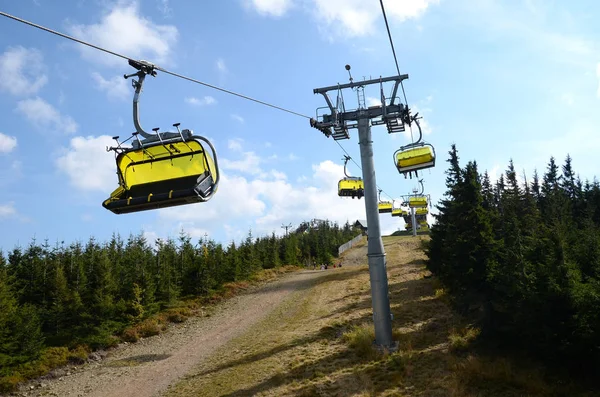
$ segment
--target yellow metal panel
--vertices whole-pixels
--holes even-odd
[[[379,202],[378,209],[379,209],[379,213],[383,213],[392,212],[393,206],[392,202]]]
[[[410,197],[409,200],[409,206],[412,207],[427,207],[427,197],[425,196],[419,196],[415,197]]]
[[[209,170],[215,180],[217,171],[214,166],[213,160],[205,151],[200,142],[193,140],[185,142],[167,143],[170,153],[162,144],[142,149],[133,150],[120,155],[118,159],[117,164],[125,189],[129,189],[133,186],[142,184],[165,181],[178,178],[200,175]]]
[[[110,201],[112,199],[117,199],[122,196],[122,195],[125,191],[125,189],[121,186],[119,186],[111,193],[110,198],[106,200],[106,202]]]
[[[338,183],[338,189],[339,191],[344,190],[356,190],[363,189],[364,191],[364,183],[361,179],[357,180],[351,179],[345,179],[347,178],[340,180]]]
[[[417,216],[418,215],[427,215],[428,213],[428,209],[426,208],[416,208],[415,212]]]
[[[397,153],[396,158],[396,162],[398,167],[402,168],[409,167],[422,164],[431,162],[434,160],[434,156],[432,148],[428,146],[424,146],[422,147],[414,148],[403,151]]]
[[[392,216],[402,216],[403,212],[403,210],[401,209],[393,209],[392,212]]]

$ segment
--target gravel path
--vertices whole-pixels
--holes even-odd
[[[113,350],[105,360],[72,369],[59,379],[45,380],[42,386],[21,395],[34,396],[70,396],[101,397],[156,396],[187,373],[196,365],[211,355],[216,349],[232,339],[240,335],[249,327],[262,319],[285,300],[290,293],[299,289],[308,289],[318,277],[326,273],[319,271],[305,271],[298,273],[292,273],[262,287],[230,299],[218,305],[212,316],[191,318],[182,324],[172,325],[167,332]]]

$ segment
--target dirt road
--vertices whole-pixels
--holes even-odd
[[[208,357],[219,347],[240,335],[254,324],[260,321],[280,305],[291,292],[310,288],[317,279],[327,272],[318,271],[305,271],[288,275],[259,289],[242,294],[218,305],[213,315],[209,317],[192,318],[184,323],[173,326],[167,332],[115,350],[109,357],[98,363],[90,364],[78,369],[73,368],[62,378],[43,382],[44,386],[28,392],[27,396],[70,396],[105,397],[144,396],[157,396],[183,376],[193,367]]]

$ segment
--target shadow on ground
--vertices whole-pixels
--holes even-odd
[[[312,333],[287,343],[265,349],[259,352],[228,361],[218,366],[194,374],[186,379],[200,378],[228,370],[235,374],[235,369],[286,352],[289,357],[302,354],[294,350],[314,343],[329,347],[328,354],[299,361],[288,363],[284,371],[272,373],[257,384],[222,395],[227,396],[248,396],[270,391],[280,387],[286,387],[287,392],[300,396],[319,395],[352,395],[363,392],[380,393],[392,387],[401,391],[413,388],[427,392],[423,395],[435,397],[449,395],[442,379],[430,379],[431,372],[444,372],[450,364],[447,351],[438,347],[447,341],[450,318],[434,314],[444,303],[435,297],[433,288],[427,286],[428,280],[420,279],[390,281],[390,293],[393,297],[402,291],[411,290],[409,302],[401,302],[400,295],[393,301],[394,329],[398,330],[396,337],[400,344],[400,351],[377,360],[349,347],[342,335],[357,326],[372,324],[370,291],[352,293],[331,302],[352,298],[354,302],[349,303],[323,317],[331,320],[328,325]],[[325,275],[318,282],[338,281],[356,277],[356,270]]]

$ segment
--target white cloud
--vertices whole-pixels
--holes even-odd
[[[166,64],[172,56],[172,47],[176,43],[179,34],[177,28],[172,25],[159,25],[144,17],[139,14],[139,6],[137,1],[132,1],[125,4],[121,1],[112,9],[103,15],[99,23],[87,25],[79,24],[70,24],[67,29],[69,33],[79,39],[91,42],[98,46],[109,49],[115,52],[124,54],[135,59],[146,59],[159,64]],[[123,67],[123,60],[112,55],[101,52],[89,47],[76,44],[83,57],[94,62],[100,61],[107,65]]]
[[[249,174],[260,174],[262,171],[260,167],[260,163],[262,162],[261,158],[254,153],[254,152],[242,152],[240,157],[236,160],[225,159],[219,160],[219,164],[220,168],[227,170],[234,170]]]
[[[107,96],[111,98],[120,99],[126,99],[130,94],[128,81],[121,76],[114,76],[108,80],[106,79],[98,73],[94,72],[92,76],[96,83],[96,88],[101,91],[106,92]]]
[[[157,7],[163,16],[163,17],[168,18],[172,16],[172,8],[170,7],[169,0],[157,0]]]
[[[488,171],[488,175],[491,183],[492,185],[496,184],[498,180],[503,173],[504,172],[500,169],[500,165],[496,164],[492,167],[492,169]],[[481,171],[484,172],[485,170]]]
[[[281,223],[291,223],[297,226],[302,221],[314,218],[327,219],[343,224],[348,220],[353,223],[356,219],[365,219],[365,204],[363,199],[340,198],[337,194],[337,183],[343,175],[343,166],[328,160],[312,166],[312,176],[299,179],[295,182],[289,182],[284,172],[274,170],[249,177],[237,175],[222,171],[222,177],[218,191],[210,202],[159,210],[160,223],[170,222],[174,225],[180,225],[183,221],[186,229],[217,230],[223,228],[228,238],[241,238],[250,227],[254,234],[283,233],[280,229]],[[398,219],[381,215],[380,220],[382,232],[387,235],[397,229],[399,224]]]
[[[118,185],[114,155],[106,152],[106,147],[114,144],[114,140],[109,136],[104,135],[96,137],[92,136],[84,137],[80,136],[72,138],[69,147],[64,149],[62,155],[56,159],[56,164],[57,168],[68,176],[72,185],[81,190],[105,192],[107,194],[113,191]]]
[[[185,97],[185,102],[191,105],[196,106],[202,106],[214,104],[217,102],[216,99],[211,96],[204,96],[203,98],[189,97]]]
[[[245,121],[246,120],[242,117],[236,114],[231,114],[231,117],[235,120],[241,123],[244,123]]]
[[[210,232],[206,229],[195,226],[193,222],[180,222],[177,226],[177,230],[183,230],[185,234],[192,238],[194,242],[198,240],[203,239],[206,237],[210,238]]]
[[[229,139],[228,142],[228,148],[234,151],[242,151],[242,146],[243,140],[239,138],[234,138],[236,139]]]
[[[439,0],[395,0],[393,1],[387,1],[384,5],[386,9],[386,14],[390,17],[402,21],[409,19],[417,19],[423,15],[429,6],[439,4]]]
[[[271,176],[275,179],[283,180],[287,179],[287,175],[284,173],[273,169],[273,170],[270,171],[270,176]]]
[[[374,106],[381,106],[381,100],[378,98],[372,97],[368,97],[366,98],[367,102],[367,106],[369,107]]]
[[[291,0],[246,0],[245,3],[246,7],[254,9],[258,14],[274,17],[280,17],[286,14],[286,13],[293,5]]]
[[[144,231],[143,234],[143,238],[145,238],[149,246],[153,247],[156,245],[156,242],[159,237],[157,233],[153,231]]]
[[[298,3],[303,3],[305,10],[310,10],[313,16],[319,23],[319,29],[331,37],[331,33],[336,36],[347,37],[356,37],[370,35],[380,26],[381,8],[378,0],[304,0],[300,1],[284,0],[244,0],[244,6],[253,9],[260,15],[278,18],[289,12]],[[385,3],[386,13],[390,22],[397,21],[401,22],[410,19],[419,19],[431,5],[439,4],[439,0],[395,0]],[[323,26],[331,27],[333,32],[326,32]]]
[[[293,153],[291,153],[288,155],[288,159],[291,161],[294,161],[299,159],[300,158]]]
[[[224,73],[226,73],[228,70],[224,61],[222,58],[219,58],[216,62],[216,66],[219,72]]]
[[[375,29],[380,25],[381,13],[380,3],[376,0],[311,0],[314,4],[311,8],[316,19],[333,28],[334,35],[346,37],[356,37],[369,35],[374,33]],[[386,12],[390,25],[395,19],[401,22],[409,19],[416,19],[422,16],[429,6],[438,4],[440,0],[395,0],[386,2]]]
[[[0,153],[9,153],[17,147],[17,138],[13,136],[9,136],[2,133],[0,133]]]
[[[17,211],[15,207],[13,202],[11,202],[4,204],[0,204],[0,219],[2,219],[16,216],[17,215]]]
[[[0,90],[8,92],[14,95],[28,95],[35,94],[47,83],[48,79],[44,71],[46,70],[41,52],[32,48],[28,49],[21,46],[16,47],[9,47],[5,52],[0,55]]]
[[[21,113],[30,121],[35,125],[41,128],[51,128],[55,130],[69,134],[75,133],[77,131],[78,127],[77,123],[68,115],[62,115],[50,104],[41,98],[37,97],[35,98],[22,100],[17,103],[17,110]]]
[[[244,177],[233,175],[228,175],[222,172],[218,190],[213,199],[205,203],[169,208],[158,210],[160,217],[169,220],[179,222],[187,222],[188,227],[192,226],[195,227],[203,226],[203,228],[212,230],[212,227],[204,227],[204,222],[212,222],[221,224],[230,219],[239,219],[258,216],[264,212],[266,206],[264,202],[258,199],[256,192],[253,192],[252,186]],[[202,211],[198,211],[200,205]]]

